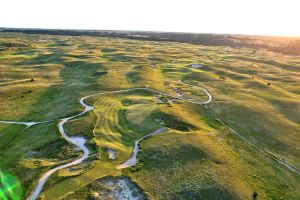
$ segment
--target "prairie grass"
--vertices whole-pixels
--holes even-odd
[[[42,194],[47,199],[57,199],[86,185],[99,178],[109,175],[128,175],[153,199],[251,199],[254,191],[258,193],[260,199],[297,199],[299,195],[300,180],[298,176],[272,160],[262,155],[230,132],[229,126],[266,151],[300,169],[300,123],[300,66],[299,57],[293,57],[261,49],[254,51],[250,48],[240,48],[196,45],[174,42],[132,40],[106,37],[30,35],[17,33],[0,33],[0,43],[9,42],[20,45],[0,48],[0,120],[29,121],[54,120],[50,123],[37,125],[25,130],[23,125],[0,124],[0,169],[5,169],[17,177],[25,189],[24,200],[35,185],[41,174],[53,167],[77,158],[81,153],[61,138],[57,128],[58,119],[78,113],[83,109],[78,100],[83,96],[99,92],[147,86],[171,94],[175,88],[180,89],[187,97],[203,101],[207,100],[205,93],[172,81],[181,81],[206,88],[213,96],[213,102],[207,106],[193,105],[184,102],[165,104],[155,104],[155,93],[133,91],[120,94],[95,96],[87,100],[96,110],[65,124],[66,131],[71,135],[83,136],[88,139],[87,144],[95,156],[90,158],[74,171],[67,169],[58,172],[45,187]],[[168,126],[169,132],[144,140],[141,145],[142,150],[137,167],[118,171],[114,166],[130,157],[134,141],[146,134],[162,126]],[[118,151],[116,160],[109,160],[106,152],[107,148],[113,148]],[[202,64],[203,68],[197,69],[191,68],[191,64]],[[166,82],[170,83],[170,88],[166,87]]]

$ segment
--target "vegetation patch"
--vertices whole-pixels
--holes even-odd
[[[109,72],[107,71],[97,71],[99,72],[95,72],[92,76],[102,76],[107,74]]]
[[[111,59],[109,60],[119,62],[129,62],[133,60],[134,59],[130,56],[128,56],[124,54],[112,54],[110,55]]]
[[[132,182],[130,178],[126,177],[113,177],[109,176],[109,177],[102,178],[94,181],[88,185],[83,188],[81,188],[73,193],[66,196],[62,198],[64,200],[79,199],[104,199],[121,200],[125,200],[129,199],[134,200],[146,200],[147,198],[146,194],[134,183]]]
[[[153,88],[173,96],[180,94],[185,98],[199,102],[204,102],[208,100],[207,94],[202,90],[175,81],[181,80],[187,83],[204,87],[213,95],[213,101],[206,105],[197,105],[167,97],[147,90],[132,90],[125,92],[93,96],[85,100],[94,110],[65,124],[67,135],[85,137],[87,146],[92,154],[81,164],[61,170],[51,176],[43,190],[42,196],[46,199],[57,199],[80,188],[81,193],[75,198],[98,198],[96,192],[102,195],[101,191],[107,191],[104,186],[94,191],[84,187],[95,180],[108,175],[118,176],[122,174],[132,178],[145,192],[150,199],[253,199],[299,199],[299,176],[282,165],[270,159],[231,132],[230,127],[267,152],[299,169],[299,108],[299,58],[294,56],[284,56],[273,51],[289,50],[287,46],[283,48],[270,47],[282,40],[284,45],[289,44],[292,39],[264,37],[220,36],[153,33],[153,36],[147,38],[124,35],[127,39],[112,37],[89,37],[90,31],[84,37],[65,36],[64,34],[83,34],[76,31],[61,31],[46,32],[51,35],[0,32],[0,120],[23,121],[39,121],[50,120],[51,122],[37,125],[27,128],[23,125],[7,124],[0,123],[0,170],[6,171],[18,179],[24,188],[24,196],[21,198],[26,199],[35,186],[39,177],[50,169],[80,157],[83,153],[64,140],[58,130],[57,126],[59,119],[80,113],[84,109],[78,100],[82,97],[104,91],[113,91],[141,87]],[[120,170],[115,167],[131,157],[135,141],[164,126],[168,127],[170,132],[149,137],[140,143],[140,152],[137,165],[128,169]],[[168,38],[174,41],[189,41],[185,43],[165,41],[150,41],[156,38]],[[114,149],[116,159],[109,159],[108,149]],[[204,63],[204,67],[200,68],[196,63]]]
[[[197,129],[197,127],[193,125],[186,122],[182,121],[178,119],[174,116],[166,113],[157,111],[157,112],[150,113],[152,114],[152,118],[156,119],[159,121],[163,122],[163,126],[173,129],[181,131],[192,131]]]

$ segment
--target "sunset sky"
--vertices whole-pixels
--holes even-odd
[[[299,26],[300,14],[299,10],[300,6],[300,0],[190,0],[84,0],[1,0],[0,27],[39,28],[82,29],[119,30],[137,30],[160,31],[190,32],[209,33],[222,33],[268,35],[277,35],[300,36],[300,28]]]

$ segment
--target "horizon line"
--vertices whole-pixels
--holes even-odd
[[[48,28],[28,27],[1,27],[0,25],[0,32],[2,31],[1,29],[14,29],[33,30],[59,30],[78,31],[109,31],[114,32],[112,31],[119,32],[144,32],[163,33],[172,33],[191,34],[197,34],[202,35],[200,34],[217,35],[235,35],[244,36],[263,37],[272,37],[291,38],[299,38],[300,40],[300,35],[279,35],[273,34],[275,35],[269,34],[257,34],[237,33],[229,33],[211,32],[207,32],[187,31],[173,31],[153,30],[143,30],[123,29],[100,29],[80,28]]]

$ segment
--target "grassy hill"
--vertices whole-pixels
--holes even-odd
[[[23,200],[33,190],[39,177],[48,170],[79,157],[82,153],[66,142],[59,133],[57,126],[60,118],[79,113],[83,108],[78,102],[81,97],[95,93],[139,87],[149,87],[176,97],[176,91],[188,98],[204,103],[208,97],[204,92],[177,82],[181,80],[186,83],[206,88],[213,95],[213,101],[206,105],[191,104],[185,101],[172,102],[170,98],[145,90],[135,90],[114,94],[95,95],[85,101],[94,106],[94,110],[65,124],[66,131],[70,136],[85,136],[91,156],[81,164],[58,171],[47,182],[42,193],[43,199],[57,199],[61,197],[73,199],[87,199],[100,189],[94,186],[102,177],[125,176],[138,185],[148,199],[252,199],[254,193],[258,194],[257,199],[299,199],[300,178],[299,174],[280,164],[278,160],[288,163],[296,168],[300,169],[300,111],[300,57],[277,53],[269,48],[256,48],[256,44],[267,40],[254,38],[247,40],[250,45],[231,45],[227,43],[213,45],[200,43],[194,44],[184,43],[180,40],[163,41],[150,37],[146,40],[108,35],[104,36],[33,34],[10,32],[0,32],[0,120],[23,121],[52,121],[27,128],[22,125],[0,123],[0,170],[11,174],[19,180],[24,189]],[[140,152],[137,165],[126,169],[116,169],[116,165],[130,158],[135,140],[163,126],[168,127],[168,132],[148,138],[140,143]],[[108,148],[116,151],[116,160],[109,159]],[[269,37],[268,44],[278,44],[280,39]],[[201,68],[193,68],[192,64],[201,64]],[[239,38],[242,42],[246,36],[231,36]],[[159,103],[156,98],[162,98],[163,102]],[[263,153],[257,147],[268,153]]]

